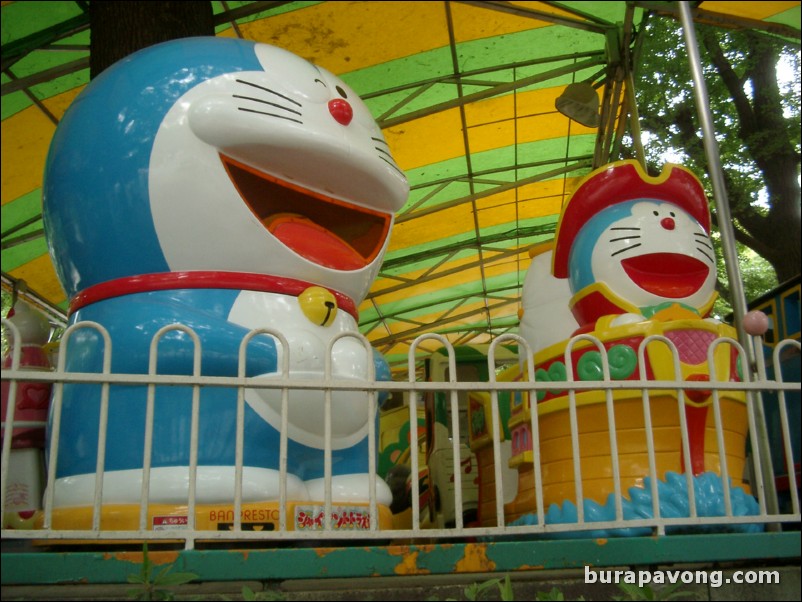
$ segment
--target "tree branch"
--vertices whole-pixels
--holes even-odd
[[[702,40],[712,62],[722,81],[729,92],[738,113],[742,134],[744,138],[755,131],[756,123],[756,117],[751,104],[744,90],[743,83],[724,54],[717,37],[713,30],[708,28],[702,28]]]

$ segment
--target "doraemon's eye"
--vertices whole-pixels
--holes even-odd
[[[339,93],[342,98],[346,99],[348,98],[347,94],[343,88],[339,86],[336,86],[335,90]]]
[[[655,216],[659,216],[659,212],[655,210],[654,212],[653,210],[653,215]]]
[[[325,81],[330,81],[325,74],[312,64],[298,56],[280,48],[263,44],[257,44],[255,50],[263,71],[260,77],[262,84],[303,103],[307,102],[324,103],[330,99],[331,91]]]
[[[671,211],[673,212],[670,212],[670,216],[672,217],[676,217],[676,216],[675,212]]]

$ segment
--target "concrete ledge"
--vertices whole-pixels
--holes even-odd
[[[258,581],[208,582],[170,588],[177,600],[278,600],[297,601],[380,600],[387,602],[406,600],[466,600],[471,599],[502,600],[500,589],[490,580],[503,579],[507,574],[491,573],[474,573],[461,575],[436,575],[405,577],[385,577],[350,579],[312,579],[262,582]],[[802,597],[801,576],[800,566],[760,566],[750,563],[742,566],[678,565],[651,567],[612,567],[606,571],[721,571],[722,582],[719,588],[706,584],[683,585],[681,590],[693,595],[682,599],[724,601],[792,600],[798,602]],[[584,570],[559,570],[522,571],[509,573],[514,600],[535,600],[557,589],[566,600],[611,600],[627,596],[620,587],[611,583],[585,583]],[[2,600],[131,600],[130,591],[136,587],[130,584],[109,585],[76,584],[53,586],[2,586]],[[779,584],[739,584],[733,582],[738,571],[769,571],[779,576]],[[466,588],[474,588],[474,596],[466,596]],[[246,590],[254,595],[247,597],[242,593]],[[482,592],[476,592],[477,585],[482,587]],[[656,592],[660,586],[652,586]]]

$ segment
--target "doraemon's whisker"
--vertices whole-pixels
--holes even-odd
[[[640,235],[629,235],[631,236],[627,236],[618,238],[611,239],[607,242],[613,243],[611,242],[616,242],[624,240],[628,240],[636,238],[640,238]]]
[[[715,263],[715,262],[714,258],[703,249],[697,247],[697,251],[708,259],[709,259],[711,263]]]
[[[288,116],[271,113],[241,107],[237,107],[239,111],[249,112],[278,118],[283,119],[301,124],[303,124],[303,121]]]
[[[707,234],[699,232],[694,232],[693,235],[697,237],[702,237],[706,239],[710,238],[709,237]]]
[[[389,157],[391,157],[389,150],[387,149],[382,148],[378,147],[374,147],[375,150],[383,155],[385,155]]]
[[[289,108],[276,103],[252,97],[237,95],[233,95],[233,97],[244,100],[248,100],[260,103],[269,105],[280,109],[285,110],[300,116],[303,114],[301,112],[294,109]]]
[[[612,231],[624,230],[635,231],[639,231],[642,229],[639,227],[613,227],[609,229]]]
[[[403,176],[405,176],[404,172],[399,169],[392,161],[380,155],[381,156],[378,157],[384,161],[397,172]]]
[[[298,107],[302,107],[302,104],[298,102],[293,99],[273,90],[259,85],[254,83],[245,81],[237,78],[236,82],[244,84],[262,90],[280,97],[298,106]]]
[[[635,244],[615,252],[611,254],[611,258],[612,257],[621,253],[631,250],[640,246],[641,246],[641,243],[637,243]]]
[[[708,242],[706,242],[710,239],[706,239],[704,240],[697,240],[696,243],[712,251],[713,249],[712,245]]]
[[[385,140],[381,138],[373,137],[371,137],[371,140],[380,144],[382,144],[385,146],[389,146]]]

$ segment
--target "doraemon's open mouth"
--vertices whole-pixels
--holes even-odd
[[[706,264],[692,257],[686,255],[670,253],[652,253],[622,260],[621,264],[627,274],[634,283],[646,291],[661,297],[676,299],[687,297],[697,292],[702,286],[708,277],[710,269]]]
[[[343,271],[352,271],[366,267],[377,257],[388,235],[391,221],[391,215],[349,204],[258,171],[231,158],[221,154],[222,161],[232,182],[247,205],[269,232],[291,250],[308,260],[328,268]]]

